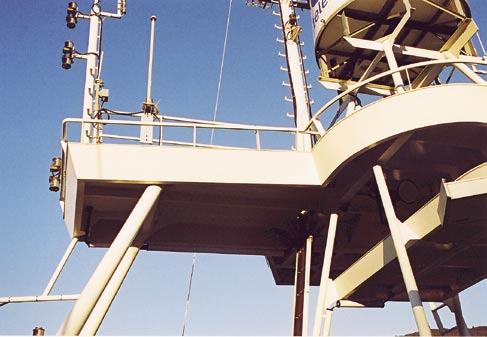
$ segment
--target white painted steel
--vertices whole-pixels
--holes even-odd
[[[80,333],[83,336],[95,336],[112,303],[120,288],[141,248],[132,246],[128,248],[122,260],[116,269],[107,285],[89,316]]]
[[[306,81],[299,43],[299,38],[293,39],[289,38],[292,27],[288,22],[291,15],[295,15],[294,7],[292,1],[288,0],[279,0],[282,24],[284,28],[284,37],[287,59],[286,57],[292,90],[294,103],[296,127],[302,130],[307,125],[310,119],[309,99],[306,85]],[[297,134],[295,147],[297,151],[304,151],[309,152],[311,149],[311,135]]]
[[[70,301],[77,300],[80,295],[76,294],[70,294],[66,295],[49,295],[27,296],[18,296],[4,297],[0,297],[0,304],[17,303],[40,302],[64,301]]]
[[[93,112],[95,101],[95,80],[97,76],[99,58],[99,42],[101,18],[100,16],[95,15],[94,9],[99,2],[99,0],[94,0],[89,19],[89,29],[88,44],[86,58],[86,65],[85,80],[82,117],[87,120],[92,119]],[[89,143],[93,128],[91,124],[84,124],[81,129],[81,143]]]
[[[487,61],[480,57],[476,58],[469,57],[467,58],[460,57],[459,59],[437,60],[430,60],[407,65],[399,67],[396,69],[387,71],[366,79],[354,85],[347,87],[349,88],[326,103],[315,113],[306,127],[303,131],[310,129],[314,121],[319,119],[319,117],[340,100],[351,93],[358,92],[359,89],[370,83],[385,77],[391,76],[395,73],[409,70],[411,69],[424,67],[434,65],[455,65],[458,63],[468,64],[487,65]],[[425,87],[413,90],[408,90],[408,92],[413,92],[417,90],[426,89]],[[476,83],[479,84],[486,84],[484,83]]]
[[[151,16],[150,19],[150,40],[149,53],[148,70],[147,91],[146,102],[151,104],[152,100],[152,72],[153,68],[154,52],[155,29],[155,25],[157,18],[156,16]]]
[[[384,42],[384,52],[390,69],[395,71],[392,75],[395,87],[398,93],[404,92],[404,83],[400,73],[396,70],[399,68],[394,54],[392,50],[392,41],[388,40]]]
[[[147,216],[158,200],[161,190],[159,186],[152,185],[147,187],[118,234],[83,290],[77,302],[61,327],[58,331],[58,335],[78,335],[111,278],[126,252],[132,243],[143,224]]]
[[[331,178],[336,169],[345,164],[370,146],[404,133],[420,128],[453,123],[487,123],[487,115],[482,107],[487,105],[487,87],[473,84],[454,84],[423,88],[388,97],[365,107],[345,118],[331,128],[327,132],[314,147],[312,153],[322,182],[327,183]],[[367,125],[367,132],[363,132],[363,125]]]
[[[148,66],[147,89],[147,93],[145,103],[148,104],[152,104],[152,73],[153,69],[154,49],[155,28],[156,16],[150,16],[150,31],[149,54]],[[153,135],[153,126],[145,125],[141,125],[140,130],[140,142],[145,143],[152,143]],[[153,122],[154,118],[152,114],[142,113],[141,118],[141,122]]]
[[[313,29],[313,33],[315,41],[315,46],[317,43],[316,39],[320,32],[331,19],[334,16],[343,8],[355,0],[336,0],[332,1],[326,0],[312,0],[311,2],[312,6],[311,11],[311,16]]]
[[[78,241],[78,238],[73,238],[67,248],[63,256],[55,270],[52,275],[45,289],[41,295],[45,296],[49,295],[56,282],[66,263],[73,251]]]
[[[386,216],[397,257],[413,312],[420,336],[431,336],[431,332],[419,294],[419,292],[411,265],[407,253],[404,240],[402,238],[400,226],[403,225],[397,218],[396,216],[381,167],[377,165],[373,167],[374,174],[379,191]]]
[[[331,329],[331,325],[333,313],[333,310],[326,310],[323,325],[323,331],[322,336],[330,336]]]
[[[345,298],[354,292],[357,288],[385,266],[395,260],[397,256],[391,236],[389,236],[379,242],[370,250],[361,257],[351,266],[334,279],[334,283],[336,292],[336,297],[339,299]],[[441,199],[446,198],[444,191],[440,191],[440,195],[438,195],[426,204],[403,223],[402,227],[415,234],[415,239],[420,240],[437,228],[441,226],[444,209],[441,205]],[[487,176],[487,162],[474,168],[460,177],[454,182],[455,184],[465,182],[485,179]]]
[[[326,300],[328,284],[328,280],[330,275],[331,263],[336,232],[338,215],[336,214],[331,214],[329,224],[323,261],[321,277],[318,296],[315,313],[314,323],[313,327],[312,336],[319,336],[323,318],[326,312],[325,302]]]
[[[311,262],[312,254],[312,250],[313,236],[308,236],[306,241],[305,260],[305,281],[303,297],[303,313],[302,320],[303,318],[302,331],[302,336],[308,336],[309,308],[310,284]]]

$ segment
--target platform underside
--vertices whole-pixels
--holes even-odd
[[[353,48],[344,38],[344,19],[342,15],[347,18],[350,33],[345,35],[356,38],[374,41],[392,33],[405,13],[404,3],[400,0],[374,1],[366,0],[355,0],[350,2],[326,23],[316,38],[315,42],[317,59],[323,59],[329,72],[327,76],[333,81],[358,81],[377,54],[376,51]],[[440,51],[448,40],[459,27],[461,20],[421,0],[409,0],[413,9],[411,18],[395,40],[396,44],[436,51]],[[469,7],[465,1],[447,1],[433,0],[434,3],[456,14],[471,17]],[[421,61],[421,59],[413,56],[397,55],[397,61],[400,66]],[[384,58],[369,76],[377,75],[390,69]],[[393,86],[392,80],[386,78],[375,83],[387,86]],[[421,69],[416,72],[411,72],[410,77],[413,81]],[[462,5],[457,8],[457,3]],[[324,70],[323,66],[319,66]]]
[[[115,144],[90,145],[69,143],[65,155],[67,165],[64,190],[65,218],[69,232],[94,247],[108,247],[111,243],[147,184],[161,184],[163,190],[155,212],[143,229],[142,247],[147,250],[265,255],[278,285],[294,284],[295,251],[303,246],[306,236],[314,235],[311,277],[312,285],[319,284],[329,214],[335,212],[340,214],[331,277],[335,280],[390,234],[372,174],[372,167],[379,163],[383,168],[396,212],[400,220],[406,222],[423,218],[409,225],[417,232],[428,230],[423,240],[412,240],[407,244],[422,295],[429,300],[440,300],[477,282],[486,277],[487,227],[485,209],[486,197],[482,194],[448,203],[448,216],[439,224],[438,202],[442,178],[449,182],[461,178],[464,173],[487,162],[487,87],[475,85],[456,86],[452,85],[418,90],[388,98],[363,109],[336,124],[319,142],[310,153],[279,151],[197,149],[177,147],[164,148]],[[371,306],[381,306],[386,300],[406,300],[397,262],[393,259],[363,283],[344,292],[344,297]],[[487,170],[481,169],[480,178],[487,178]]]

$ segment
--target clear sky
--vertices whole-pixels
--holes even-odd
[[[48,191],[48,170],[51,157],[60,154],[60,129],[62,118],[80,117],[84,76],[84,61],[77,60],[69,72],[60,68],[62,42],[72,39],[79,50],[85,50],[88,24],[82,21],[75,30],[67,30],[64,19],[67,0],[28,1],[0,0],[0,122],[3,127],[1,143],[0,178],[0,296],[40,295],[69,242],[69,238],[62,220],[57,194]],[[110,20],[105,23],[103,41],[105,56],[102,76],[110,92],[110,108],[137,111],[145,97],[149,20],[150,15],[158,15],[153,93],[164,113],[178,116],[212,119],[222,49],[228,0],[161,1],[129,0],[127,14],[122,21]],[[187,330],[190,335],[283,335],[290,334],[292,287],[276,287],[263,257],[231,256],[200,254],[197,259]],[[278,69],[285,61],[276,54],[283,47],[274,41],[281,34],[272,27],[278,21],[271,11],[245,7],[245,0],[234,0],[218,119],[235,122],[292,126],[292,120],[285,116],[292,108],[282,97],[290,94],[280,83],[288,76]],[[179,335],[181,330],[192,256],[188,254],[141,252],[101,328],[100,334]],[[334,319],[332,333],[342,335],[390,335],[416,331],[408,303],[392,303],[383,309],[339,310]],[[38,304],[12,304],[0,308],[0,334],[30,334],[33,326],[42,326],[54,335],[73,303]],[[79,293],[105,250],[88,248],[82,243],[77,248],[53,294]],[[487,298],[487,285],[484,281],[461,294],[465,317],[469,325],[487,325],[484,302]],[[322,89],[316,81],[317,69],[314,61],[308,12],[301,12],[301,20],[311,84],[315,110],[333,94]],[[487,30],[487,0],[471,0],[472,9],[484,38]],[[89,11],[90,0],[79,0],[80,9]],[[114,9],[115,0],[102,0],[105,9]],[[311,307],[314,312],[315,289],[313,289]],[[273,146],[273,140],[265,138],[264,144]],[[217,143],[223,136],[216,134]]]

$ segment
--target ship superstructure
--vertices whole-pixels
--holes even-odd
[[[95,0],[89,14],[81,13],[76,3],[69,3],[66,21],[71,27],[83,19],[90,20],[88,51],[80,54],[68,40],[63,50],[63,67],[70,68],[74,58],[87,59],[86,78],[82,118],[67,118],[62,122],[61,157],[52,160],[51,190],[59,191],[64,221],[72,242],[42,296],[34,300],[76,300],[58,335],[94,335],[140,250],[265,255],[277,285],[295,285],[292,335],[328,335],[333,311],[343,307],[382,307],[387,301],[409,301],[421,336],[431,334],[422,302],[443,302],[455,312],[460,335],[469,335],[462,316],[458,293],[487,277],[487,87],[484,77],[487,63],[481,43],[476,42],[478,29],[466,1],[412,0],[269,1],[249,0],[249,5],[276,9],[280,22],[295,125],[288,128],[227,123],[163,116],[152,98],[152,50],[156,18],[151,18],[151,47],[146,98],[139,112],[116,111],[107,107],[109,94],[100,75],[102,56],[99,46],[101,21],[105,18],[123,18],[126,2],[119,0],[116,13],[103,12],[100,1]],[[81,293],[70,297],[50,296],[53,285],[77,242],[109,249]],[[301,49],[299,19],[296,8],[303,8],[313,24],[316,57],[323,86],[339,93],[316,112],[312,109]],[[204,143],[198,135],[204,130],[237,130],[255,134],[255,148],[221,146]],[[296,142],[292,150],[268,150],[261,146],[260,135],[264,133],[290,133]],[[188,130],[191,136],[187,141],[174,141],[164,136],[171,129]],[[309,314],[309,286],[319,286],[318,303],[313,315]],[[80,138],[71,136],[71,126],[79,126]],[[1,302],[16,302],[13,297]]]

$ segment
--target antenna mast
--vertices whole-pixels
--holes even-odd
[[[157,108],[153,102],[152,97],[152,74],[153,62],[154,46],[155,28],[156,16],[150,16],[150,35],[149,56],[148,67],[147,90],[147,94],[146,99],[142,106],[143,114],[141,118],[141,122],[154,122],[154,116],[158,114]],[[140,132],[140,142],[145,143],[151,144],[153,137],[153,127],[148,125],[141,125]]]

